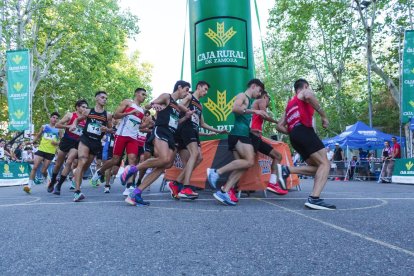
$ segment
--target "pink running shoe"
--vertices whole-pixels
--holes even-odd
[[[284,195],[288,194],[288,190],[284,190],[280,187],[278,183],[274,184],[270,183],[268,183],[267,188],[267,190],[278,195]]]
[[[234,188],[231,188],[228,193],[231,200],[231,201],[236,202],[240,201],[239,200],[236,195],[236,192]]]

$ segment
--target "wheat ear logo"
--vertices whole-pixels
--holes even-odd
[[[5,174],[9,174],[10,172],[9,165],[8,164],[4,164],[4,172]]]
[[[410,100],[409,103],[413,108],[414,106],[414,101]]]
[[[20,82],[18,82],[14,84],[13,87],[17,92],[21,92],[20,91],[23,87],[24,85]]]
[[[217,46],[218,47],[224,47],[225,45],[237,32],[233,30],[233,26],[225,32],[224,22],[221,23],[217,22],[217,32],[216,32],[209,28],[207,33],[204,34],[211,39]]]
[[[15,55],[12,59],[13,62],[18,65],[22,60],[23,59],[22,56],[18,55]]]
[[[13,113],[17,119],[20,119],[25,113],[21,110],[19,109]]]
[[[412,170],[410,169],[414,166],[414,162],[413,164],[411,161],[405,164],[405,165],[407,169],[408,170]]]
[[[20,165],[19,168],[20,172],[23,174],[25,170],[25,167],[22,165]]]
[[[207,109],[211,111],[218,121],[226,121],[229,115],[231,114],[233,105],[236,97],[234,97],[228,102],[226,102],[226,89],[225,91],[221,92],[217,90],[217,103],[216,103],[209,98],[208,99],[207,103],[205,105]]]

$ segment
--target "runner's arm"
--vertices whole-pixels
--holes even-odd
[[[226,130],[219,130],[212,127],[206,123],[205,123],[203,115],[201,115],[200,126],[203,128],[216,133],[221,134],[228,134],[228,131]]]
[[[304,92],[304,98],[307,103],[311,104],[314,109],[320,116],[322,120],[322,126],[325,128],[327,128],[329,124],[326,114],[319,103],[315,96],[314,92],[309,89],[306,89]]]
[[[44,129],[44,127],[42,126],[39,131],[36,135],[33,141],[33,144],[38,141],[41,137],[43,133]]]
[[[253,109],[255,109],[262,110],[266,112],[267,106],[266,101],[262,99],[260,99],[256,101],[255,102],[253,105]],[[267,117],[263,117],[263,119],[269,122],[277,124],[278,122],[278,121],[269,116],[265,116]]]
[[[69,128],[71,126],[66,124],[70,121],[72,114],[73,113],[69,112],[67,113],[66,113],[64,117],[55,124],[56,128],[65,129],[65,128]]]
[[[161,105],[165,105],[165,106],[169,104],[169,96],[171,96],[167,93],[163,93],[154,100],[149,103],[149,104],[145,106],[145,109],[148,110],[152,108],[153,108],[157,111],[159,111],[163,109],[161,106]]]
[[[73,121],[72,125],[69,126],[69,130],[72,131],[74,131],[75,130],[77,125],[79,121],[85,120],[89,114],[91,110],[92,109],[87,109],[80,115],[82,116],[80,116]]]
[[[287,124],[285,114],[283,114],[281,119],[279,121],[276,127],[277,130],[282,133],[287,134],[288,134],[288,130],[286,126]]]
[[[126,108],[128,108],[130,101],[131,100],[123,100],[119,106],[118,106],[113,115],[114,118],[117,119],[121,119],[126,116],[132,114],[136,112],[135,110],[134,110],[130,112],[124,112]]]

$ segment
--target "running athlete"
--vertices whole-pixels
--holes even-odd
[[[182,151],[188,151],[189,154],[184,154],[188,158],[181,158],[186,160],[185,165],[183,169],[175,182],[169,182],[169,188],[171,192],[171,196],[176,199],[182,198],[187,199],[194,199],[198,198],[198,193],[194,192],[190,185],[190,180],[193,170],[202,162],[201,147],[199,136],[199,126],[210,131],[221,134],[227,133],[226,129],[221,131],[212,127],[205,123],[202,113],[203,108],[199,98],[206,96],[210,85],[204,81],[199,81],[196,86],[196,90],[184,98],[180,103],[182,105],[194,112],[190,119],[185,121],[179,125],[175,136],[178,143],[178,147],[181,156]]]
[[[254,165],[255,159],[255,149],[250,134],[250,127],[252,115],[253,113],[266,118],[268,117],[266,111],[252,109],[252,103],[255,98],[259,97],[264,89],[264,85],[259,79],[251,79],[247,85],[247,90],[243,93],[239,93],[236,97],[232,111],[235,115],[235,119],[234,126],[228,137],[229,150],[233,152],[235,160],[224,166],[218,169],[207,168],[207,178],[212,188],[217,189],[217,182],[220,176],[228,172],[231,172],[226,184],[218,191],[213,194],[213,195],[217,200],[226,205],[236,205],[236,202],[232,201],[228,192],[235,186],[245,171]]]
[[[305,79],[299,79],[294,84],[295,95],[288,103],[284,114],[279,124],[279,131],[288,134],[293,147],[302,157],[306,162],[307,166],[294,167],[290,167],[278,165],[286,178],[290,173],[306,175],[314,175],[314,184],[312,192],[308,198],[305,206],[311,209],[326,210],[336,209],[335,205],[329,204],[319,197],[327,181],[330,168],[330,163],[327,157],[326,150],[322,142],[316,134],[313,127],[313,119],[314,111],[318,112],[322,120],[322,127],[327,128],[329,123],[326,115],[315,96],[314,92],[310,89],[309,84]]]
[[[101,139],[103,138],[104,132],[112,132],[112,115],[104,109],[107,99],[107,93],[104,91],[99,91],[95,93],[95,99],[96,103],[94,108],[90,109],[86,109],[82,116],[75,119],[69,130],[74,131],[79,121],[86,119],[86,121],[78,148],[78,165],[75,176],[76,188],[73,201],[78,202],[85,198],[84,194],[81,193],[80,188],[85,170],[90,166],[96,155],[102,152],[102,146]]]
[[[182,80],[176,82],[173,94],[165,93],[161,94],[159,97],[146,106],[146,109],[154,108],[157,112],[157,117],[154,129],[150,138],[149,141],[154,148],[154,158],[151,158],[141,163],[137,167],[138,170],[144,169],[153,168],[151,172],[144,178],[142,182],[125,200],[129,205],[149,205],[149,202],[144,201],[141,195],[143,190],[152,184],[164,171],[166,169],[171,167],[175,158],[176,150],[174,136],[180,120],[179,119],[180,112],[186,113],[186,116],[182,119],[186,119],[191,116],[193,112],[182,106],[177,103],[177,100],[182,99],[187,96],[190,88],[190,84]]]
[[[113,148],[115,141],[115,134],[117,130],[115,126],[117,126],[119,121],[112,118],[113,131],[110,133],[106,133],[105,138],[105,143],[103,147],[102,156],[102,158],[104,165],[112,160],[113,156]],[[122,160],[120,159],[118,163],[113,166],[109,168],[105,171],[105,182],[104,193],[110,193],[111,185],[114,183],[115,177],[118,171],[120,164]]]
[[[103,177],[106,170],[116,165],[118,165],[125,150],[127,154],[128,162],[131,165],[136,165],[138,161],[138,151],[140,146],[144,146],[139,141],[140,136],[142,136],[139,131],[140,126],[144,115],[144,111],[141,105],[145,100],[147,95],[146,90],[142,88],[137,88],[134,93],[134,100],[129,99],[123,100],[114,113],[113,118],[121,120],[117,129],[113,149],[113,155],[112,159],[106,162],[100,169],[96,171],[92,178],[92,184],[95,185],[99,178]],[[124,179],[128,182],[131,178],[130,176],[129,179]],[[123,183],[124,186],[127,183]]]
[[[273,147],[265,142],[261,139],[263,127],[264,120],[274,123],[278,124],[278,121],[270,117],[264,118],[258,115],[253,114],[250,132],[250,136],[253,143],[254,148],[261,153],[268,156],[272,158],[271,173],[267,189],[268,190],[279,195],[285,195],[288,193],[284,179],[281,176],[281,172],[277,171],[278,167],[277,164],[281,163],[282,157],[280,153],[273,149]],[[252,106],[252,109],[266,111],[269,105],[270,98],[267,92],[263,91],[259,99],[255,100]],[[277,182],[281,183],[281,187]]]
[[[35,154],[33,167],[30,174],[28,184],[23,187],[24,191],[29,194],[31,193],[31,189],[34,184],[35,175],[40,164],[43,162],[41,172],[43,176],[43,183],[47,185],[49,178],[47,170],[51,162],[55,156],[57,146],[59,145],[58,141],[60,136],[59,131],[56,127],[56,123],[60,116],[58,112],[53,112],[50,116],[50,120],[49,124],[43,125],[33,141],[33,144],[37,142],[40,138],[41,139],[39,147]]]
[[[73,132],[69,131],[69,127],[71,126],[75,119],[81,116],[84,111],[88,106],[87,102],[84,100],[78,100],[75,105],[76,112],[68,112],[56,125],[57,128],[65,129],[64,135],[60,142],[57,156],[55,165],[53,169],[51,180],[48,186],[47,191],[56,195],[60,195],[61,187],[71,170],[73,160],[77,158],[77,152],[79,141],[80,136],[82,135],[83,129],[85,125],[85,120],[79,121],[78,120],[78,124]],[[54,187],[57,181],[57,176],[64,162],[66,163],[63,170],[61,173],[58,184]],[[67,156],[66,162],[64,161]]]

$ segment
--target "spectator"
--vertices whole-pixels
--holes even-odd
[[[349,172],[349,180],[353,180],[354,175],[356,168],[358,164],[358,161],[357,156],[353,156],[352,160],[350,161]]]
[[[5,161],[5,143],[6,143],[4,139],[0,139],[0,161]]]
[[[366,180],[368,178],[369,174],[369,166],[368,157],[369,153],[361,148],[359,148],[359,162],[360,160],[359,176],[364,180]]]
[[[393,156],[392,149],[390,145],[389,141],[385,141],[384,144],[384,148],[382,151],[382,156],[383,166],[381,175],[379,179],[379,182],[386,183],[390,183],[391,181],[391,171],[393,167],[393,162],[392,160]]]
[[[337,170],[336,176],[335,180],[343,180],[344,178],[344,174],[345,164],[344,153],[342,149],[339,144],[340,143],[335,143],[335,147],[333,159],[334,163],[336,164]]]
[[[392,158],[395,159],[400,159],[401,157],[401,147],[398,143],[396,137],[392,137],[393,148],[392,149]]]
[[[23,152],[22,153],[22,160],[23,162],[27,162],[31,164],[33,164],[34,159],[34,155],[31,147],[25,147]]]
[[[18,145],[14,151],[14,154],[16,161],[21,161],[22,159],[23,144],[22,143],[18,144]]]
[[[15,158],[10,144],[6,144],[4,150],[4,152],[6,159],[10,161],[15,160]]]

